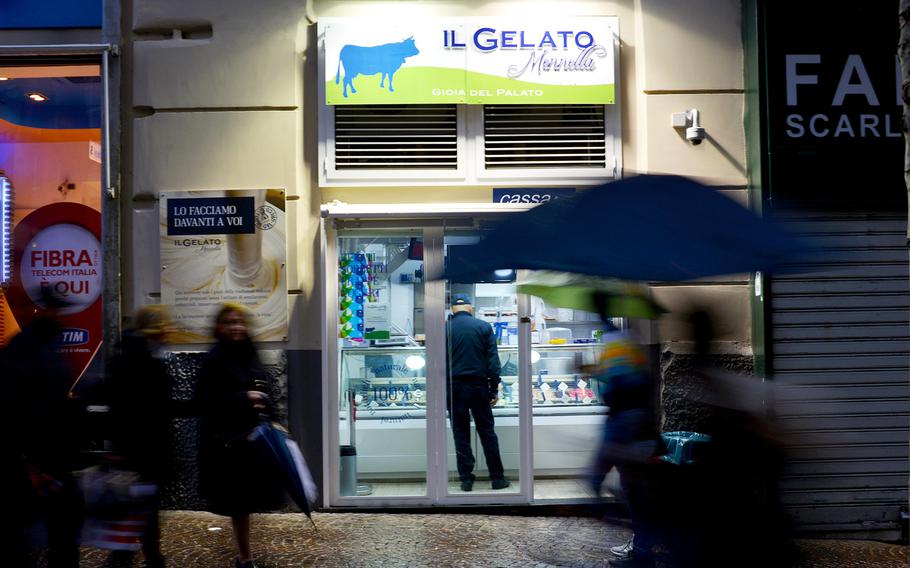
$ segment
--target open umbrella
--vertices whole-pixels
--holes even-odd
[[[802,245],[776,226],[714,189],[684,177],[664,175],[642,175],[593,187],[573,196],[553,201],[499,221],[479,244],[467,247],[458,255],[459,261],[446,267],[443,277],[455,281],[472,282],[496,269],[513,268],[560,271],[641,281],[681,281],[710,276],[779,268],[803,249]]]
[[[657,319],[665,310],[647,296],[647,292],[642,286],[628,282],[573,274],[545,271],[536,271],[527,278],[518,282],[518,292],[540,297],[551,307],[569,308],[597,313],[598,309],[594,301],[595,293],[600,292],[606,294],[607,306],[607,313],[615,317]]]
[[[311,516],[312,511],[311,504],[316,502],[317,496],[315,483],[296,442],[289,438],[283,429],[269,422],[263,422],[247,437],[259,453],[266,465],[272,472],[293,501],[297,504],[316,529],[316,525]]]

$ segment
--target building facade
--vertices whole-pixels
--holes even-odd
[[[156,256],[162,222],[158,201],[199,197],[181,192],[272,189],[283,192],[287,278],[287,333],[259,346],[287,350],[289,421],[323,478],[325,506],[365,506],[456,503],[520,503],[591,498],[568,481],[586,465],[603,408],[559,408],[545,392],[561,388],[537,374],[565,375],[570,363],[591,356],[590,348],[544,349],[524,406],[517,391],[508,406],[496,409],[504,462],[515,482],[509,492],[461,494],[451,488],[454,464],[439,375],[446,301],[459,286],[423,280],[421,273],[476,236],[488,217],[529,205],[495,203],[574,190],[620,177],[623,172],[667,172],[697,177],[745,204],[749,199],[745,145],[741,7],[735,1],[692,5],[581,2],[559,5],[558,31],[573,30],[574,35],[551,37],[569,42],[575,57],[596,38],[610,53],[612,94],[592,99],[581,89],[534,106],[529,98],[468,100],[442,86],[436,96],[393,105],[392,91],[377,89],[380,76],[358,72],[356,60],[338,54],[344,45],[381,46],[414,37],[421,59],[406,53],[387,79],[398,97],[416,81],[409,68],[430,66],[432,51],[466,42],[480,28],[484,45],[541,42],[556,6],[548,3],[442,3],[280,2],[254,6],[237,3],[132,2],[124,4],[124,151],[123,194],[124,251],[123,307],[125,311],[169,295]],[[717,309],[720,349],[740,368],[751,370],[751,284],[749,274],[684,286],[656,285],[653,295],[668,308],[708,302]],[[392,331],[378,339],[339,336],[346,285],[335,267],[365,254],[393,280],[384,291],[393,300],[386,321],[369,305],[366,315]],[[506,333],[500,348],[504,366],[522,367],[522,348],[509,326],[527,300],[498,283],[465,290]],[[668,318],[644,333],[668,345],[668,366],[680,365],[687,352],[680,323]],[[708,139],[695,146],[671,122],[671,115],[697,108]],[[552,312],[540,321],[591,338],[590,315]],[[583,150],[531,152],[523,134],[532,133],[537,147],[559,148],[560,129],[567,129]],[[579,407],[585,393],[576,380],[565,385],[579,392]],[[449,46],[432,45],[449,32]]]
[[[653,283],[652,294],[671,314],[636,330],[660,357],[666,429],[696,425],[698,414],[684,403],[691,346],[681,313],[708,305],[715,319],[717,363],[747,373],[768,371],[804,385],[785,390],[781,419],[810,436],[784,485],[784,498],[800,527],[835,532],[893,535],[907,489],[906,338],[906,261],[891,244],[906,223],[906,207],[843,201],[837,212],[814,203],[809,215],[782,204],[813,181],[778,174],[817,168],[805,161],[825,126],[835,142],[837,126],[813,117],[822,111],[789,112],[789,64],[803,105],[811,96],[811,60],[786,58],[816,53],[806,43],[789,52],[783,22],[800,25],[807,13],[778,14],[763,2],[715,0],[688,2],[369,2],[355,1],[193,2],[132,0],[105,4],[103,35],[120,48],[109,75],[120,85],[107,91],[114,120],[103,148],[114,174],[95,189],[106,229],[105,338],[115,337],[122,318],[146,303],[174,305],[182,331],[172,362],[182,381],[179,396],[192,397],[192,369],[207,346],[211,312],[222,299],[247,302],[256,317],[255,339],[280,378],[287,419],[321,485],[325,508],[583,502],[592,498],[574,479],[586,467],[604,411],[575,367],[595,357],[593,315],[551,307],[516,292],[511,277],[470,285],[424,278],[458,258],[458,246],[476,242],[490,220],[630,173],[672,173],[696,178],[743,204],[786,215],[855,256],[835,259],[834,276],[765,281],[762,274],[733,275],[683,284]],[[503,382],[495,414],[503,461],[513,487],[464,493],[458,489],[452,437],[446,418],[445,313],[454,294],[467,295],[498,333]],[[836,271],[873,261],[883,274],[874,279],[884,306],[871,305],[863,280]],[[865,322],[883,311],[892,318],[887,326],[852,327],[856,335],[828,334],[846,312]],[[858,109],[856,130],[891,138],[884,113],[875,124]],[[552,90],[545,69],[589,74]],[[843,100],[864,97],[862,75],[850,75]],[[686,138],[694,118],[705,131],[699,145]],[[197,506],[189,486],[173,506]],[[787,145],[801,128],[806,147]],[[875,424],[859,435],[850,420]],[[479,456],[476,473],[484,475],[486,460]],[[874,327],[882,342],[866,341]]]

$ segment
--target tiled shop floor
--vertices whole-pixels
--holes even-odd
[[[254,553],[263,568],[318,567],[554,567],[606,567],[610,546],[626,541],[629,534],[626,528],[589,518],[504,516],[452,514],[322,513],[316,513],[317,533],[301,514],[256,515],[253,520],[252,539]],[[165,512],[163,516],[162,546],[171,568],[227,568],[232,566],[233,546],[229,519],[199,512]],[[863,541],[835,541],[803,540],[798,542],[804,558],[802,566],[816,568],[870,567],[882,568],[905,568],[908,564],[908,547]],[[107,554],[97,549],[84,548],[82,567],[101,568]],[[736,559],[731,559],[730,566],[737,566]]]

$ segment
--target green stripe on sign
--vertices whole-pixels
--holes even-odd
[[[326,103],[330,105],[379,104],[489,104],[613,104],[615,100],[615,88],[614,84],[576,86],[572,85],[554,85],[509,79],[492,75],[449,68],[427,67],[410,67],[400,69],[394,76],[393,84],[394,92],[390,92],[387,77],[380,88],[380,74],[368,76],[359,75],[352,80],[356,93],[349,88],[347,97],[343,97],[343,72],[337,84],[334,79],[326,82]]]

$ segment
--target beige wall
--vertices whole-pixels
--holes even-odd
[[[275,0],[263,3],[229,0],[185,2],[181,0],[133,0],[125,11],[130,22],[124,31],[131,34],[132,75],[124,105],[131,108],[128,126],[131,168],[125,181],[126,197],[124,246],[134,253],[124,259],[124,314],[141,304],[156,301],[159,292],[157,195],[162,191],[283,187],[287,190],[288,289],[297,292],[289,295],[290,323],[288,348],[319,349],[320,341],[314,272],[317,261],[318,192],[312,193],[304,171],[303,62],[306,55],[307,27],[304,0]]]
[[[132,23],[124,28],[135,40],[126,56],[132,57],[131,101],[127,100],[132,165],[126,176],[125,249],[134,251],[125,268],[124,311],[154,299],[158,289],[158,265],[147,256],[157,254],[157,220],[153,198],[164,190],[281,187],[288,191],[289,283],[291,317],[290,349],[320,349],[318,211],[320,203],[336,199],[352,202],[490,201],[490,188],[319,188],[315,180],[317,125],[315,30],[308,17],[372,17],[377,18],[473,15],[546,17],[557,7],[562,15],[618,16],[621,40],[618,82],[622,113],[623,160],[626,171],[682,173],[707,181],[745,201],[745,157],[743,123],[743,79],[738,0],[530,1],[315,1],[308,9],[304,0],[276,0],[254,3],[238,0],[133,0],[126,11]],[[661,287],[656,295],[669,308],[690,304],[693,297],[709,296],[721,315],[725,341],[749,343],[748,281],[742,277],[699,286]],[[670,126],[670,113],[698,107],[709,137],[696,148]],[[661,324],[662,337],[672,340],[678,329],[671,320]],[[186,30],[188,39],[175,39],[172,29]],[[198,34],[210,25],[212,34]]]

